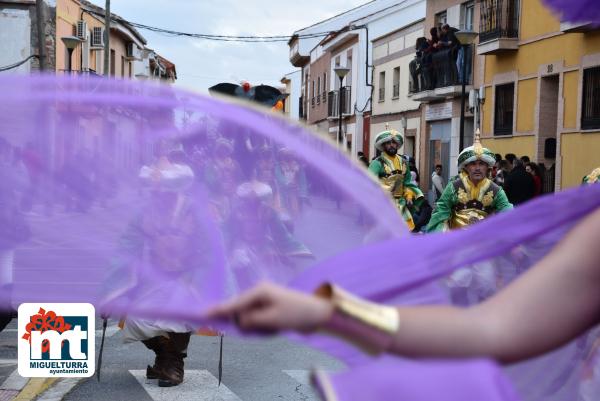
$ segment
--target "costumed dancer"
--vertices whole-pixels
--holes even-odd
[[[389,353],[415,358],[470,358],[489,357],[506,364],[522,361],[558,349],[599,323],[600,297],[600,251],[596,244],[600,231],[600,210],[596,209],[583,219],[542,259],[527,272],[500,292],[484,302],[469,308],[442,305],[394,306],[378,304],[361,299],[333,285],[327,284],[317,289],[315,296],[265,283],[212,310],[209,316],[233,319],[242,329],[273,332],[288,330],[310,333],[324,330],[352,342],[373,353]],[[502,377],[494,376],[494,384],[487,387],[492,393],[474,398],[464,398],[438,389],[436,398],[420,397],[416,395],[436,393],[420,382],[403,382],[401,386],[388,382],[371,383],[372,386],[382,385],[414,395],[409,399],[475,399],[514,400],[519,399],[514,389],[499,385]],[[335,400],[335,389],[327,375],[317,376],[317,383],[327,400]],[[589,379],[581,390],[592,395],[583,397],[586,401],[598,398]],[[464,394],[475,391],[481,383],[477,382]],[[457,384],[445,382],[451,388],[458,389]],[[379,389],[370,394],[388,394]]]
[[[376,148],[381,151],[381,155],[372,161],[369,166],[369,169],[379,180],[383,189],[392,195],[396,205],[407,225],[411,231],[415,228],[415,223],[413,218],[413,214],[420,206],[424,200],[424,196],[421,190],[411,179],[411,173],[408,165],[402,157],[397,154],[398,150],[403,144],[403,139],[399,132],[386,126],[386,130],[380,133],[376,136],[375,143]]]
[[[436,208],[427,227],[427,232],[440,231],[467,227],[484,219],[494,212],[512,209],[512,205],[508,200],[504,190],[488,178],[489,172],[495,163],[495,154],[481,145],[479,130],[476,131],[474,144],[466,148],[460,153],[458,158],[459,176],[448,184],[436,204]],[[456,270],[446,281],[453,301],[458,304],[469,304],[486,298],[494,292],[501,283],[497,282],[495,267],[489,263],[485,262]],[[514,276],[514,272],[503,276]]]
[[[457,178],[448,184],[436,204],[436,208],[427,227],[427,232],[440,231],[466,227],[484,219],[493,213],[513,208],[503,189],[488,178],[489,172],[495,163],[495,154],[481,145],[479,128],[475,135],[475,140],[473,145],[463,149],[458,158],[458,167],[460,172]]]
[[[105,289],[104,308],[107,313],[111,313],[111,306],[122,301],[144,303],[147,298],[166,305],[178,295],[165,291],[164,288],[173,288],[175,282],[194,288],[200,288],[203,272],[210,261],[210,252],[202,248],[208,241],[202,227],[201,220],[189,190],[194,180],[194,173],[188,165],[172,163],[167,156],[168,152],[163,150],[154,165],[141,167],[139,178],[150,194],[148,202],[142,209],[140,215],[130,223],[121,239],[121,257],[117,262],[113,273],[106,282],[108,287],[120,283],[122,287]],[[122,325],[124,342],[140,341],[155,354],[154,364],[147,367],[146,375],[147,379],[158,379],[158,385],[162,387],[176,386],[184,381],[184,361],[193,328],[186,324],[157,320],[126,318]],[[142,278],[151,276],[160,278],[151,282]],[[136,271],[134,276],[126,271]]]
[[[583,178],[582,183],[588,185],[594,184],[600,182],[600,167],[599,167],[595,169],[590,173]]]

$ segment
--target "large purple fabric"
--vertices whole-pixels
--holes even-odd
[[[600,25],[600,3],[596,0],[544,0],[547,6],[560,15],[561,21],[574,23],[585,22],[593,23],[596,25]]]
[[[410,236],[392,202],[363,168],[338,151],[334,143],[267,110],[256,109],[163,86],[115,80],[41,76],[1,76],[0,85],[0,205],[0,306],[7,308],[23,302],[91,302],[104,314],[178,321],[199,327],[209,325],[231,334],[238,334],[232,325],[204,320],[202,311],[266,279],[309,292],[324,281],[332,281],[361,296],[385,303],[410,304],[455,302],[461,304],[481,302],[535,263],[578,221],[600,205],[600,186],[576,189],[536,200],[511,212],[495,216],[467,230],[444,234]],[[373,395],[382,386],[412,395],[424,381],[387,380],[408,371],[434,381],[449,368],[476,394],[487,391],[490,399],[513,400],[502,376],[505,372],[521,398],[528,400],[572,400],[582,387],[580,377],[597,337],[592,331],[583,338],[547,356],[506,369],[504,373],[489,362],[430,361],[423,365],[398,358],[376,361],[345,344],[322,336],[295,337],[343,360],[351,370],[330,379],[342,399],[359,399],[344,389],[360,375],[381,377],[382,381],[373,383]],[[448,289],[446,277],[461,267],[467,286]],[[436,400],[454,399],[441,389]]]

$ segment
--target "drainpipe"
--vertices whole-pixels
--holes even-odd
[[[372,105],[372,102],[374,90],[374,85],[372,84],[373,78],[373,71],[371,71],[371,83],[369,83],[369,68],[372,67],[369,63],[369,30],[367,24],[362,25],[350,25],[349,29],[352,30],[364,29],[366,34],[365,43],[365,86],[370,87],[370,92],[369,97],[362,108],[363,109],[359,109],[355,104],[354,109],[355,113],[360,113],[364,116],[365,111],[369,105]],[[356,141],[356,133],[353,139],[352,146],[352,156],[355,157],[356,150],[358,145],[359,145]],[[364,141],[364,118],[365,117],[361,118],[363,127],[361,127],[361,141]],[[356,126],[355,133],[358,131]]]

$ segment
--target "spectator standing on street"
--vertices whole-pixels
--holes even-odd
[[[509,170],[511,170],[513,166],[515,159],[517,159],[516,155],[512,153],[507,153],[505,156],[505,160],[507,160],[509,165]]]
[[[542,183],[540,170],[538,166],[534,163],[527,163],[525,168],[528,173],[531,174],[534,180],[534,196],[538,196],[541,194],[542,190]]]
[[[498,185],[502,187],[504,187],[505,180],[508,175],[510,171],[509,164],[507,160],[501,160],[498,162],[496,162],[497,170],[496,174],[493,181]]]
[[[437,202],[441,195],[444,190],[445,186],[444,180],[442,176],[442,164],[437,164],[431,178],[432,184],[432,190],[434,193],[434,202]]]
[[[369,164],[369,161],[364,154],[364,152],[360,151],[356,154],[358,155],[358,160],[368,168]]]
[[[523,203],[534,197],[535,189],[535,185],[533,177],[529,174],[528,174],[522,161],[515,158],[512,171],[510,173],[505,179],[504,188],[507,194],[509,201],[515,206]]]

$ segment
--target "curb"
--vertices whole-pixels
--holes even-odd
[[[55,378],[31,378],[28,382],[19,393],[12,401],[29,401],[33,400],[53,385],[59,379]]]

